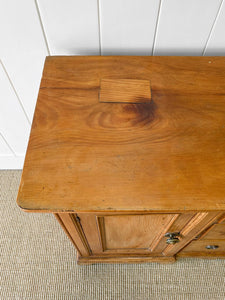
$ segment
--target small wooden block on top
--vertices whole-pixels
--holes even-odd
[[[150,80],[122,79],[101,79],[100,88],[100,97],[99,102],[126,103],[147,103],[151,101],[151,97]]]

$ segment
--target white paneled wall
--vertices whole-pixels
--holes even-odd
[[[0,47],[0,58],[14,86],[16,92],[30,121],[32,120],[40,79],[42,73],[43,63],[46,55],[48,54],[38,15],[36,8],[35,1],[31,0],[0,0],[0,34],[1,38]]]
[[[211,32],[204,54],[209,56],[213,55],[220,56],[224,56],[225,54],[225,2],[224,0],[221,6],[214,25]]]
[[[40,12],[40,14],[46,34],[51,55],[99,55],[99,34],[98,11],[98,2],[94,0],[37,0]]]
[[[155,32],[158,16],[160,0],[150,0],[146,1],[134,0],[133,1],[127,0],[100,0],[99,10],[100,8],[100,30],[102,55],[151,55],[153,47]]]
[[[221,0],[173,0],[163,1],[161,6],[154,50],[153,55],[202,55],[212,27],[214,23],[221,4]]]
[[[46,55],[198,55],[225,55],[225,0],[103,0],[0,0],[0,130],[0,169],[15,168],[22,168],[32,119],[44,61]]]
[[[7,156],[7,157],[9,156],[13,156],[13,152],[9,147],[3,137],[0,134],[0,156],[4,156],[2,157]]]
[[[30,125],[22,107],[21,103],[19,101],[3,67],[0,63],[0,130],[1,134],[10,146],[13,152],[16,156],[20,156],[24,155],[28,138]]]

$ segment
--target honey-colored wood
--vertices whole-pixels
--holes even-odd
[[[87,254],[86,249],[83,249],[83,244],[80,245],[82,245],[82,249],[80,252],[80,250],[76,243],[76,239],[74,240],[66,227],[59,215],[60,214],[55,213],[54,215],[57,220],[61,226],[68,237],[74,245],[78,252],[81,256],[83,251],[83,254]]]
[[[169,224],[171,224],[178,215],[174,214],[150,214],[146,215],[115,215],[100,217],[102,219],[98,228],[102,242],[103,247],[103,251],[112,252],[131,252],[135,251],[139,253],[143,251],[152,251],[153,246],[155,246],[155,242],[166,230]]]
[[[180,242],[174,245],[169,245],[163,250],[163,254],[167,256],[172,256],[179,252],[180,250],[192,240],[202,231],[206,228],[210,226],[213,222],[215,220],[218,218],[218,213],[212,212],[208,213],[204,212],[199,212],[192,218],[180,232],[181,237],[180,238]]]
[[[78,250],[79,254],[83,256],[88,256],[91,254],[89,246],[83,233],[80,227],[72,214],[66,214],[58,213],[57,215],[57,219],[60,219],[60,224],[66,232],[68,236],[72,239],[73,243]]]
[[[83,264],[101,262],[144,262],[149,261],[172,262],[176,256],[222,257],[224,252],[225,179],[225,57],[125,57],[47,57],[42,78],[17,199],[18,205],[24,210],[30,212],[53,212],[78,251],[78,263]],[[167,246],[165,232],[180,232],[179,243]],[[207,241],[220,243],[220,250],[211,252],[204,250]]]
[[[179,232],[192,220],[195,215],[195,213],[186,213],[182,212],[184,213],[179,214],[179,216],[170,226],[167,230],[167,232]],[[165,248],[167,247],[166,240],[167,238],[164,236],[163,235],[161,239],[158,243],[154,250],[154,252],[158,253],[162,253]]]
[[[219,223],[224,224],[225,224],[225,215],[223,215],[220,221],[219,222]]]
[[[202,213],[193,214],[188,213],[174,214],[142,214],[138,215],[134,214],[126,215],[117,214],[105,215],[102,213],[91,217],[91,214],[79,214],[84,233],[88,240],[90,249],[92,249],[92,255],[96,256],[125,255],[130,255],[135,254],[140,256],[144,254],[148,254],[152,257],[168,256],[171,257],[177,253],[192,240],[202,231],[206,228],[212,225],[215,220],[219,219],[221,215],[216,212]],[[166,238],[164,236],[167,231],[169,232],[177,231],[181,233],[180,242],[174,245],[166,245]],[[87,228],[83,222],[88,222],[92,220]],[[95,237],[89,240],[90,235]]]
[[[150,81],[148,80],[125,79],[124,79],[101,79],[100,85],[99,102],[120,103],[136,103],[138,104],[143,103],[147,103],[151,100],[151,96]]]
[[[225,259],[225,225],[223,222],[224,218],[222,217],[219,221],[219,223],[211,226],[205,231],[203,235],[200,236],[200,239],[191,242],[178,253],[177,256],[186,257],[196,256],[197,257],[224,257]],[[216,249],[208,249],[205,247],[209,245],[215,245],[219,247]]]
[[[150,262],[169,263],[174,263],[176,258],[172,257],[166,257],[160,256],[161,257],[142,256],[144,255],[133,256],[129,255],[125,256],[117,256],[119,255],[113,256],[91,256],[87,258],[88,257],[82,257],[78,255],[77,259],[77,263],[81,265],[91,264],[98,263],[145,263]]]
[[[17,201],[20,207],[29,211],[57,212],[68,211],[84,212],[101,211],[172,211],[179,210],[218,211],[225,210],[225,126],[225,88],[224,79],[225,57],[149,57],[48,57],[46,61],[35,113]],[[151,81],[152,99],[149,103],[99,103],[100,82],[102,78],[146,80]]]
[[[225,224],[216,224],[212,226],[209,230],[201,239],[204,240],[209,239],[213,240],[214,239],[219,240],[217,239],[225,240]]]
[[[149,248],[150,248],[151,252],[157,252],[161,253],[162,252],[160,248],[159,247],[160,242],[164,239],[166,233],[170,232],[169,230],[170,228],[177,220],[180,216],[179,214],[174,214],[173,216],[167,224],[164,224],[164,226],[162,226],[162,229],[160,234],[156,235],[155,239],[154,239]],[[164,249],[165,247],[165,243],[163,248]]]
[[[79,214],[78,214],[85,235],[92,253],[99,255],[102,253],[102,246],[100,242],[100,238],[99,233],[95,228],[97,227],[97,222],[98,222],[97,218],[95,214],[91,214],[81,213]]]
[[[214,239],[212,240],[205,240],[193,241],[180,252],[179,251],[178,256],[198,256],[205,257],[209,256],[216,257],[225,257],[225,240],[218,240]],[[220,246],[216,249],[212,250],[206,249],[206,245],[207,247],[209,245],[213,245]]]
[[[104,215],[103,213],[95,216],[95,218],[89,214],[80,213],[81,223],[93,254],[95,255],[126,254],[138,253],[139,255],[144,254],[148,254],[152,256],[163,256],[162,251],[167,247],[166,238],[164,238],[165,233],[176,223],[176,231],[180,231],[187,222],[187,221],[193,219],[194,213],[190,214],[185,213],[180,215],[178,214],[150,214],[128,215],[114,214]],[[85,222],[90,223],[86,226]]]

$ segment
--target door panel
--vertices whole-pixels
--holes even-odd
[[[221,215],[216,212],[200,212],[198,213],[188,212],[186,213],[159,213],[137,214],[100,213],[96,214],[92,213],[88,213],[71,214],[73,220],[85,246],[92,256],[108,256],[113,255],[118,258],[121,255],[133,255],[140,256],[142,255],[172,257],[194,239],[198,235],[213,224]],[[179,232],[177,244],[168,245],[165,235],[168,232]]]
[[[146,250],[150,251],[160,236],[163,236],[170,225],[178,216],[178,214],[153,214],[149,215],[122,215],[106,216],[98,217],[98,227],[101,239],[103,251],[109,251],[113,252],[116,251],[139,251]]]
[[[193,213],[184,213],[180,214],[176,213],[160,213],[138,214],[109,214],[105,213],[93,214],[80,213],[79,216],[84,233],[93,255],[128,254],[142,254],[154,256],[162,256],[163,250],[167,247],[165,233],[171,231],[181,231],[190,220],[192,220],[195,214]]]

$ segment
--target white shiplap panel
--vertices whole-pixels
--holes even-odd
[[[12,156],[13,154],[13,153],[10,149],[8,145],[6,143],[1,135],[0,136],[0,156]]]
[[[32,120],[33,113],[36,101],[45,56],[48,55],[46,46],[34,0],[0,0],[0,34],[1,38],[0,47],[0,57],[12,81],[18,95],[30,120]]]
[[[1,64],[0,65],[0,133],[8,143],[10,147],[16,155],[21,156],[25,154],[29,134],[30,128],[29,124],[22,108],[11,85]]]
[[[221,8],[214,26],[204,54],[204,55],[224,56],[225,56],[225,1],[223,1]]]
[[[154,39],[156,25],[158,16],[159,4],[160,0],[112,0],[100,0],[99,7],[100,5],[100,30],[102,54],[105,55],[151,55]]]
[[[99,36],[98,13],[98,9],[97,0],[64,0],[66,1],[58,0],[38,0],[38,4],[49,47],[51,55],[99,55]]]
[[[161,10],[159,16],[158,29],[156,35],[154,55],[202,55],[209,35],[217,15],[222,0],[168,0],[162,0]]]

